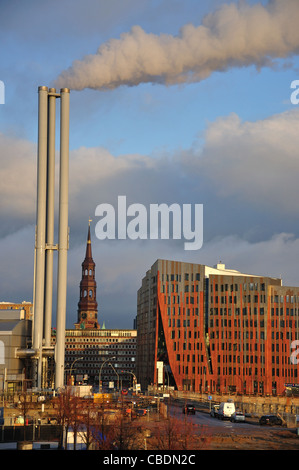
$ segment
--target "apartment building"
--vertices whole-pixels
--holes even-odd
[[[170,384],[181,390],[211,393],[216,392],[224,393],[231,392],[251,394],[284,394],[286,383],[298,383],[298,365],[292,361],[291,347],[299,337],[299,287],[284,287],[281,279],[241,273],[235,270],[227,269],[223,263],[211,267],[204,265],[164,260],[157,260],[144,277],[137,295],[137,326],[138,334],[137,347],[136,372],[143,387],[152,384]]]

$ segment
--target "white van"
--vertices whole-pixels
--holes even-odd
[[[231,415],[235,412],[235,406],[233,402],[222,402],[219,407],[218,414],[218,419],[230,419]]]

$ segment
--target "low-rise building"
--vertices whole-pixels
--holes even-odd
[[[31,346],[32,330],[32,321],[26,319],[26,313],[24,309],[7,309],[9,310],[0,309],[0,393],[11,393],[17,390],[20,390],[26,386],[26,380],[30,374],[30,361],[27,356],[22,354],[22,351],[27,350]]]

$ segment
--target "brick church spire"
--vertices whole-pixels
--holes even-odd
[[[99,328],[98,319],[97,321],[98,306],[96,298],[96,292],[95,269],[95,263],[92,257],[90,226],[90,219],[89,221],[88,234],[87,239],[86,252],[84,261],[82,263],[82,278],[80,284],[80,297],[78,305],[78,319],[76,327],[85,329]]]

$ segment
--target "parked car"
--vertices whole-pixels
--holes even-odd
[[[230,419],[231,415],[235,412],[235,406],[233,402],[222,402],[219,407],[218,414],[218,419]]]
[[[183,410],[182,410],[184,414],[195,414],[196,411],[194,406],[190,404],[186,404],[183,408]]]
[[[282,425],[282,419],[275,415],[265,415],[260,418],[259,423],[261,425],[278,425],[278,426]]]
[[[236,411],[231,415],[230,420],[232,422],[243,422],[245,421],[245,417],[244,413],[243,413],[240,411]]]
[[[218,414],[219,406],[220,405],[213,405],[210,412],[210,416],[214,417],[216,418]]]

